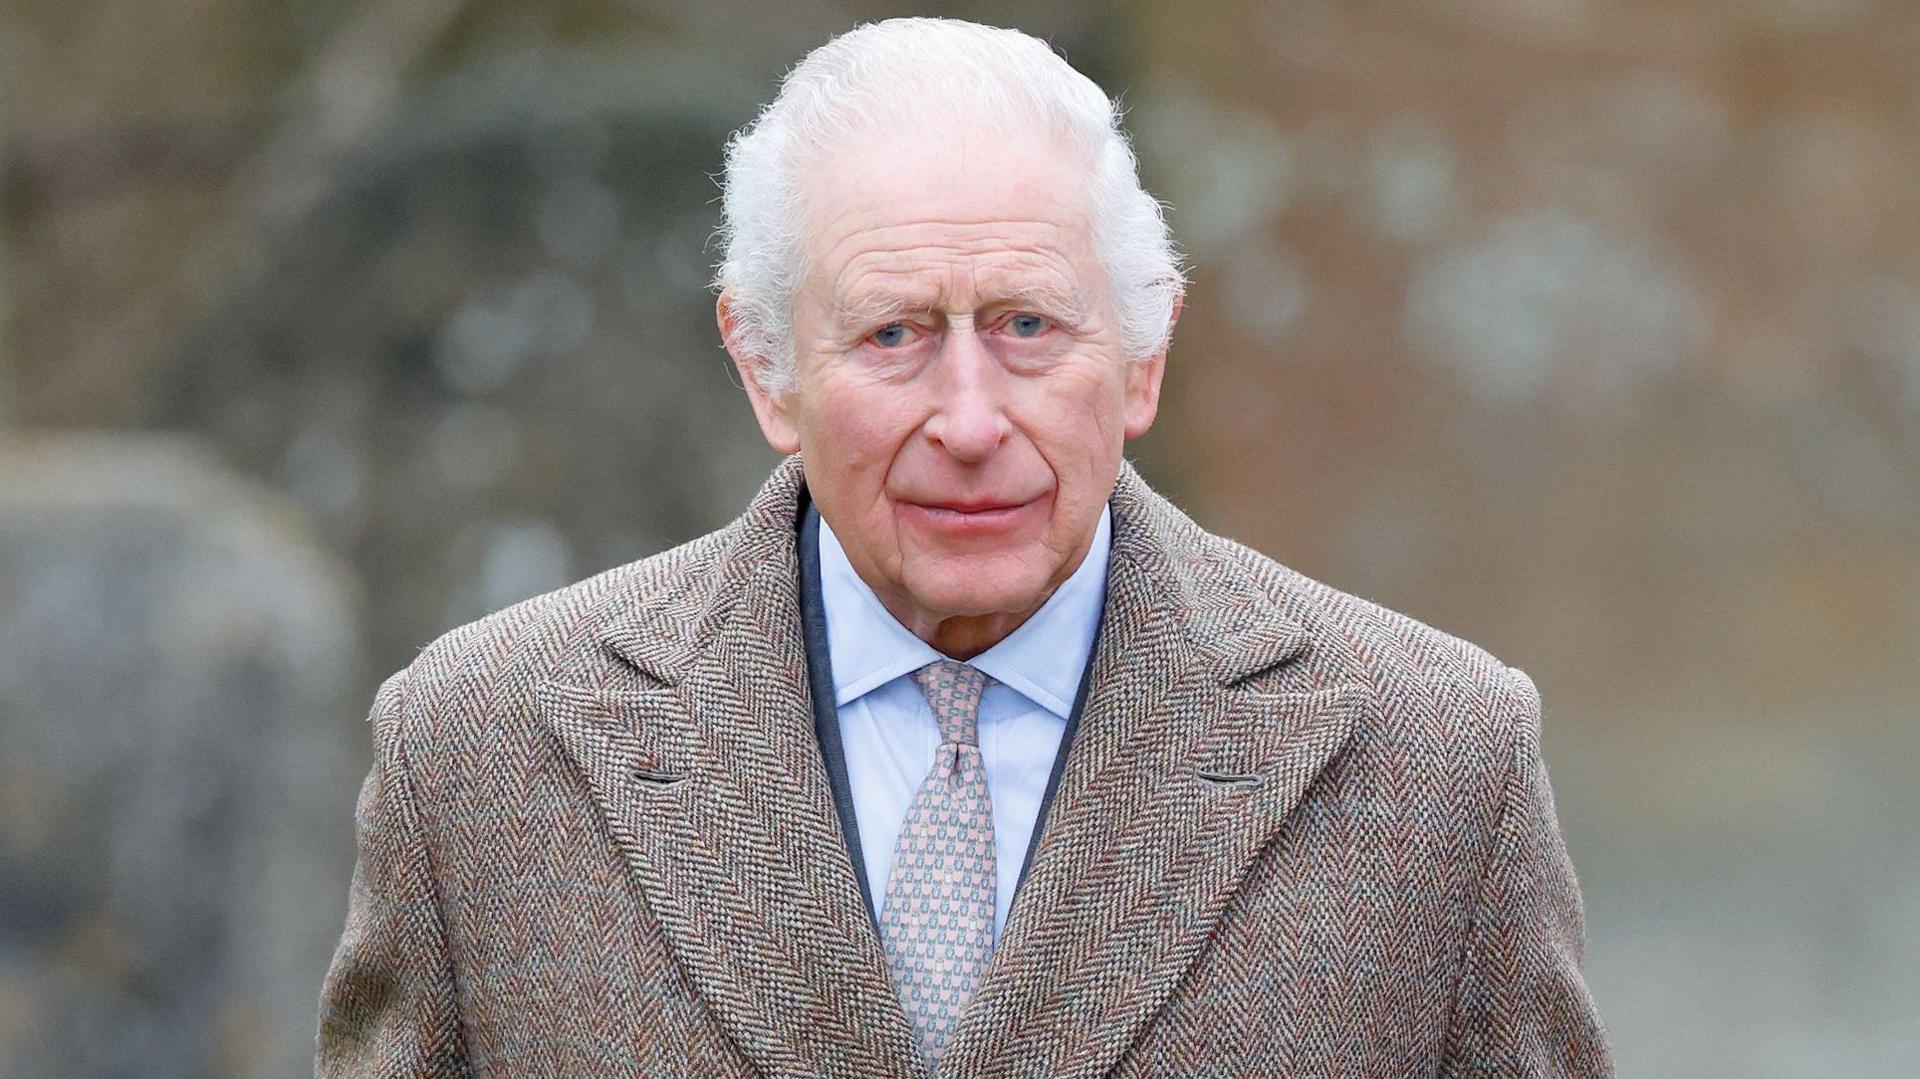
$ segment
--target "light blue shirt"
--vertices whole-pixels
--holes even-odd
[[[892,855],[909,804],[932,766],[940,735],[928,704],[908,674],[944,657],[897,622],[855,571],[824,517],[819,532],[822,600],[841,736],[867,878],[877,911],[883,910]],[[968,662],[992,679],[983,694],[976,724],[994,818],[997,889],[994,922],[995,942],[1004,927],[1050,774],[1102,613],[1111,535],[1110,512],[1103,510],[1090,551],[1076,570],[1031,617],[1002,640]]]

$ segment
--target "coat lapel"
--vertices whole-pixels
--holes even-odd
[[[1203,547],[1204,534],[1140,481],[1128,466],[1113,496],[1115,531],[1106,602],[1089,699],[1031,865],[993,959],[942,1059],[943,1074],[1100,1075],[1110,1070],[1158,1012],[1199,953],[1246,872],[1316,776],[1348,737],[1371,694],[1357,682],[1273,693],[1251,684],[1300,655],[1310,645],[1311,631],[1276,608],[1234,563]]]
[[[614,620],[602,640],[643,675],[633,690],[550,682],[538,691],[540,710],[582,775],[694,986],[735,1043],[764,1075],[910,1075],[916,1068],[912,1033],[888,982],[885,962],[849,858],[814,733],[799,612],[794,526],[801,475],[798,459],[788,459],[725,537],[703,583],[658,610],[626,612]]]

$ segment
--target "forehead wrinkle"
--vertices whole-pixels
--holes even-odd
[[[1077,280],[1073,263],[1057,253],[1022,250],[987,252],[970,258],[945,252],[918,251],[872,252],[851,261],[837,276],[835,292],[844,297],[875,290],[922,294],[935,293],[946,295],[956,291],[985,292],[989,282],[1001,289],[1041,286],[1067,289]]]
[[[913,249],[862,251],[837,272],[831,291],[834,304],[843,309],[861,308],[868,296],[899,297],[908,303],[929,306],[952,298],[956,292],[995,298],[1048,293],[1064,297],[1081,292],[1074,263],[1061,251],[1006,247],[974,253],[958,252],[944,245],[921,245]]]
[[[866,253],[919,248],[942,248],[964,253],[1009,249],[1026,249],[1037,246],[1066,252],[1073,246],[1070,235],[1072,228],[1065,223],[1042,218],[1026,219],[991,218],[953,219],[936,217],[909,221],[895,221],[860,227],[834,238],[819,258],[822,264],[831,264],[851,244],[858,248],[844,256],[850,262]],[[904,230],[910,231],[904,240],[886,235]]]

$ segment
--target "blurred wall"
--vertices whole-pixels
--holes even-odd
[[[1134,116],[1199,270],[1176,350],[1176,407],[1158,447],[1202,518],[1315,575],[1467,636],[1536,676],[1547,710],[1546,749],[1589,907],[1591,977],[1629,1075],[1895,1075],[1920,1062],[1919,844],[1909,827],[1920,798],[1920,183],[1920,6],[1909,3],[1405,3],[1297,0],[1281,5],[1202,4],[1162,10],[1138,35],[1150,50]]]
[[[1589,974],[1628,1075],[1895,1075],[1920,1055],[1920,845],[1904,827],[1920,797],[1920,184],[1920,7],[1906,0],[1232,0],[1172,4],[986,3],[918,6],[1039,32],[1126,104],[1144,167],[1195,267],[1159,427],[1135,447],[1144,472],[1204,522],[1313,575],[1484,644],[1540,682],[1559,809],[1589,902]],[[73,647],[37,649],[0,688],[0,1072],[108,1074],[143,1048],[152,1075],[298,1072],[321,974],[344,907],[354,781],[367,760],[363,715],[374,681],[459,621],[714,528],[734,514],[770,466],[713,333],[708,276],[720,147],[805,49],[889,5],[609,0],[240,0],[72,5],[0,0],[0,534],[0,632],[42,641],[57,623]],[[88,657],[89,626],[110,615],[162,641],[178,622],[163,603],[131,623],[108,584],[216,574],[206,552],[235,550],[221,520],[247,521],[248,566],[326,568],[238,571],[222,624],[344,627],[304,664],[260,657],[231,626],[137,663]],[[75,819],[81,843],[56,842],[44,805],[121,790],[55,734],[126,730],[133,706],[162,755],[121,757],[112,774],[204,779],[227,801],[156,803],[198,839],[116,878],[91,868],[141,841],[111,815]],[[296,818],[194,832],[194,820],[254,820],[240,759],[192,774],[166,762],[223,731],[303,786]],[[263,902],[206,909],[185,938],[150,927],[168,867],[258,877]],[[224,958],[295,922],[300,945],[268,965]],[[145,486],[206,496],[168,501],[164,544]]]

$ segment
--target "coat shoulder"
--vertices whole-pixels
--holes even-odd
[[[1235,566],[1250,588],[1280,613],[1308,628],[1311,643],[1302,661],[1314,681],[1360,680],[1372,688],[1381,725],[1441,727],[1454,737],[1475,741],[1482,752],[1501,752],[1513,742],[1516,724],[1538,723],[1540,701],[1530,678],[1482,646],[1407,614],[1317,580],[1245,545],[1223,537],[1205,533],[1206,558]]]
[[[1479,837],[1462,851],[1484,852],[1497,819],[1502,795],[1518,760],[1538,750],[1541,706],[1531,679],[1481,646],[1406,614],[1319,581],[1233,541],[1214,539],[1212,557],[1232,561],[1276,609],[1307,628],[1309,643],[1287,677],[1315,687],[1364,685],[1371,698],[1332,774],[1329,788],[1368,801],[1383,791],[1396,791],[1395,813],[1430,824],[1443,823],[1457,835]],[[1478,854],[1461,853],[1465,864],[1477,864]]]
[[[1135,557],[1166,558],[1171,579],[1190,609],[1205,612],[1204,625],[1214,627],[1263,618],[1286,619],[1304,628],[1310,637],[1305,662],[1316,683],[1360,677],[1372,682],[1388,704],[1397,695],[1442,694],[1504,700],[1525,677],[1479,645],[1406,614],[1312,578],[1243,543],[1206,530],[1127,467],[1116,489],[1115,510],[1129,525],[1132,549],[1151,553]]]

